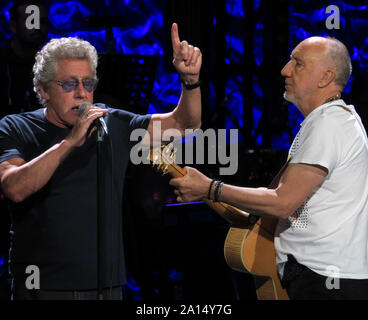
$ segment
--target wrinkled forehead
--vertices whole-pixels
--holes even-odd
[[[94,75],[90,64],[88,60],[84,59],[58,59],[57,61],[56,68],[54,76],[54,78],[60,78],[60,77],[64,78],[67,77],[80,79],[78,78],[89,78],[94,77]]]

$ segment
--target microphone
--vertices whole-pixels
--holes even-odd
[[[98,130],[102,129],[102,134],[108,134],[108,132],[106,124],[103,118],[101,116],[93,121],[93,125],[97,127]],[[80,116],[84,111],[86,107],[92,105],[90,102],[83,102],[78,108],[78,115]]]

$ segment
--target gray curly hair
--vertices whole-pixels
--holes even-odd
[[[34,75],[33,80],[34,89],[40,102],[44,106],[46,106],[46,101],[41,97],[40,86],[42,84],[45,91],[47,91],[48,86],[55,76],[57,72],[57,61],[61,59],[80,59],[87,60],[91,67],[94,76],[96,79],[96,70],[98,62],[97,50],[87,41],[77,38],[67,37],[69,38],[51,39],[36,55],[33,70]]]

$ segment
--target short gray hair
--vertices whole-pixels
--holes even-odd
[[[340,41],[335,38],[331,37],[326,37],[331,41],[328,41],[327,54],[335,65],[336,76],[334,82],[339,85],[343,90],[346,85],[351,75],[352,71],[352,66],[351,61],[348,50],[344,44]]]
[[[40,102],[44,106],[46,106],[46,102],[42,97],[40,91],[40,85],[41,83],[46,91],[49,84],[54,78],[57,72],[57,61],[63,59],[80,59],[87,60],[89,63],[94,77],[96,77],[96,70],[98,62],[97,50],[87,41],[76,38],[69,37],[67,38],[51,39],[36,55],[33,70],[34,75],[33,80],[34,89]]]

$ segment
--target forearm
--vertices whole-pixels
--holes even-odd
[[[187,90],[183,84],[181,96],[177,106],[173,112],[174,117],[176,122],[178,123],[178,127],[185,129],[189,128],[192,129],[196,129],[200,127],[201,123],[201,92],[200,87],[191,90]]]
[[[161,114],[153,114],[147,129],[148,134],[145,135],[141,143],[141,147],[147,146],[151,146],[157,143],[161,143],[161,135],[157,136],[156,132],[165,133],[165,135],[178,139],[185,135],[185,129],[196,129],[200,127],[201,123],[201,95],[200,88],[196,88],[192,90],[188,90],[183,87],[183,90],[177,106],[172,112]],[[159,122],[159,127],[161,131],[154,130],[154,126]]]
[[[286,218],[292,213],[286,197],[282,197],[275,189],[246,188],[223,184],[220,200],[236,207],[240,209],[257,215],[264,216],[271,215],[280,218]]]
[[[284,219],[291,216],[297,209],[301,207],[311,193],[322,184],[328,173],[327,169],[319,166],[291,163],[285,170],[280,178],[276,189],[256,188],[246,188],[229,185],[227,184],[221,185],[216,182],[215,184],[211,183],[210,179],[195,169],[190,167],[185,167],[187,174],[182,178],[175,178],[170,180],[170,184],[176,188],[175,193],[179,202],[192,201],[209,197],[210,199],[230,204],[240,209],[260,216],[269,215]]]
[[[13,202],[20,202],[39,190],[49,181],[57,168],[67,156],[73,148],[67,140],[63,140],[49,149],[39,156],[32,160],[17,167],[12,168],[3,176],[1,181],[4,192]]]

